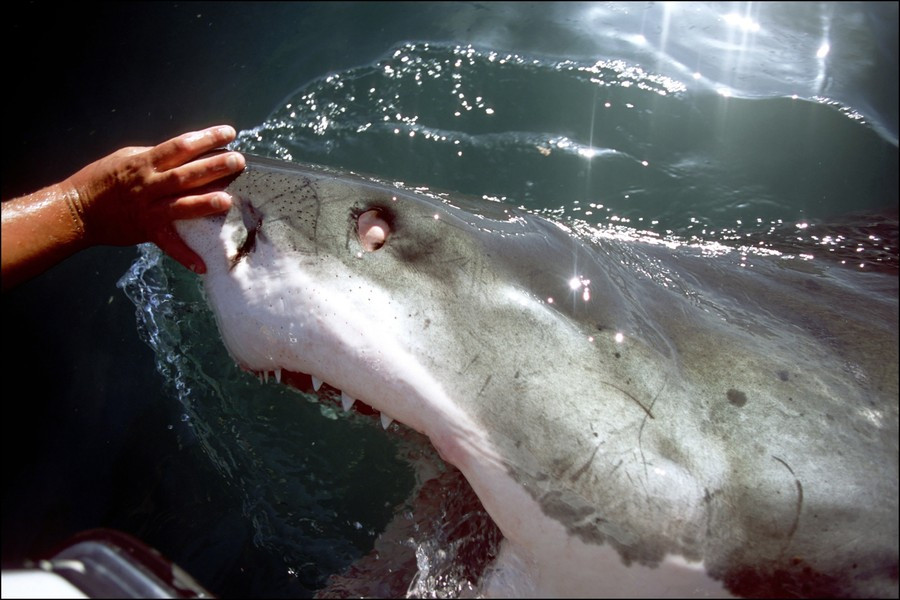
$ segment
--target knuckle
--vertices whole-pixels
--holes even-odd
[[[187,173],[180,169],[173,169],[166,172],[165,179],[167,186],[173,189],[180,189],[189,183],[190,179]]]
[[[173,146],[175,151],[179,153],[188,151],[191,149],[191,145],[189,139],[184,136],[173,139]]]

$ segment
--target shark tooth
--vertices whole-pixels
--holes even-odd
[[[347,393],[341,392],[341,403],[344,411],[347,412],[351,409],[355,401],[356,400],[345,394]]]
[[[277,382],[281,384],[281,380],[282,372],[281,368],[276,368],[274,372],[275,377]]]
[[[393,423],[394,419],[382,411],[380,416],[382,425],[385,430]]]
[[[315,376],[311,376],[313,388],[314,388],[314,391],[318,392],[322,385],[322,381],[316,377]]]

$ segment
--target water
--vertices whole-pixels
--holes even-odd
[[[622,223],[658,234],[717,240],[726,234],[737,237],[789,223],[843,217],[850,197],[856,212],[878,211],[888,205],[896,186],[896,175],[890,175],[895,156],[892,144],[861,124],[863,116],[828,100],[790,98],[737,99],[649,71],[623,60],[592,61],[545,59],[463,46],[404,44],[375,64],[328,75],[298,90],[260,126],[241,133],[236,148],[259,154],[321,163],[504,201],[563,218],[572,217],[600,227]]]
[[[144,142],[225,117],[238,125],[238,150],[341,167],[524,206],[587,233],[610,229],[630,235],[785,252],[800,261],[844,260],[848,269],[894,272],[897,265],[897,5],[718,4],[410,5],[219,6],[186,5],[107,10],[122,36],[86,52],[98,107],[80,112],[41,98],[39,131],[21,135],[24,158],[4,159],[4,195],[28,182],[9,165],[27,164],[31,145],[54,138],[54,113],[83,144],[107,152],[133,131],[146,131]],[[220,344],[194,280],[150,248],[142,248],[133,266],[134,251],[92,250],[4,299],[4,342],[9,374],[43,382],[15,426],[33,432],[27,442],[5,447],[4,565],[43,550],[77,530],[101,525],[124,528],[157,546],[219,595],[310,595],[327,584],[327,578],[366,554],[394,514],[399,518],[379,549],[397,553],[397,572],[419,569],[417,595],[451,594],[468,588],[452,557],[437,556],[440,548],[466,553],[465,542],[434,544],[451,533],[432,522],[458,523],[466,511],[431,498],[433,521],[405,512],[417,476],[442,467],[414,435],[387,435],[363,417],[348,419],[272,382],[263,384],[234,368]],[[405,583],[360,566],[365,591],[403,593]],[[138,43],[161,39],[161,57],[149,62]],[[186,94],[147,99],[146,83]],[[432,495],[463,488],[449,473]],[[125,72],[117,86],[93,72]],[[333,591],[361,589],[347,580],[333,583]],[[114,287],[119,277],[131,303]]]

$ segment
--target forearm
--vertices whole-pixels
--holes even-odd
[[[78,193],[64,182],[50,186],[32,194],[2,202],[2,289],[6,290],[41,273],[62,260],[88,246]]]

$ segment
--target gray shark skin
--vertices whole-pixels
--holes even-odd
[[[898,278],[776,256],[748,256],[723,248],[679,246],[598,235],[589,240],[543,218],[496,203],[462,200],[333,170],[248,157],[248,169],[227,186],[235,201],[228,215],[178,223],[179,233],[206,261],[205,290],[229,354],[245,369],[281,377],[284,371],[306,373],[341,390],[347,407],[355,398],[429,437],[444,459],[459,468],[505,536],[499,557],[481,585],[486,595],[671,596],[898,596]],[[382,247],[367,247],[358,235],[365,213],[376,214],[388,233]]]

